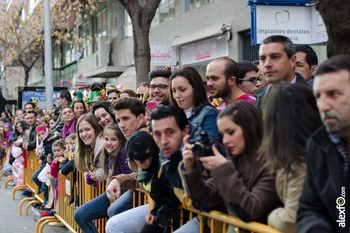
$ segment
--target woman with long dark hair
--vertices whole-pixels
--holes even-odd
[[[264,222],[267,213],[269,213],[279,201],[275,188],[275,176],[269,173],[267,163],[257,159],[258,155],[257,151],[260,146],[262,138],[262,120],[260,115],[253,105],[246,101],[240,100],[225,107],[218,116],[217,123],[220,133],[223,137],[223,143],[227,148],[226,157],[217,150],[215,144],[212,145],[213,156],[199,157],[198,160],[200,160],[205,168],[211,170],[211,177],[208,181],[203,181],[199,163],[194,156],[192,150],[192,145],[188,142],[189,136],[184,137],[184,146],[182,152],[183,160],[179,166],[179,172],[183,180],[185,191],[191,198],[200,201],[204,206],[213,207],[223,202],[225,203],[228,213],[239,218],[245,222],[254,221]],[[229,227],[228,232],[235,232],[233,227]]]
[[[71,106],[73,110],[73,112],[75,116],[75,117],[77,121],[80,117],[81,116],[87,112],[86,110],[86,106],[84,101],[81,99],[77,99],[73,101]]]
[[[278,86],[272,89],[270,93],[265,97],[263,105],[263,123],[264,135],[260,151],[263,159],[268,162],[271,174],[277,172],[276,179],[276,189],[279,196],[285,207],[278,208],[270,213],[268,219],[268,224],[283,232],[296,232],[296,215],[299,208],[299,199],[301,195],[306,174],[306,142],[313,132],[322,125],[315,99],[311,90],[304,86],[299,84],[289,84]]]
[[[203,81],[200,75],[194,68],[190,67],[185,67],[176,71],[171,75],[170,80],[169,96],[171,105],[177,106],[185,111],[188,121],[192,124],[199,126],[204,130],[213,138],[217,138],[219,135],[218,129],[216,123],[217,111],[208,101],[206,93],[206,89]]]

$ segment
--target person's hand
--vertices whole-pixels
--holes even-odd
[[[19,147],[20,143],[19,141],[15,141],[13,144],[14,146]]]
[[[26,161],[25,160],[22,156],[21,158],[21,162],[22,164]]]
[[[148,133],[150,134],[153,132],[150,131],[150,127],[148,126],[150,126],[149,122],[150,114],[148,113],[146,113],[146,124]]]
[[[23,145],[23,149],[28,150],[27,148],[28,146],[28,142],[25,142]]]
[[[121,194],[121,190],[119,182],[116,178],[115,178],[111,180],[106,190],[111,196],[119,198]]]
[[[150,214],[145,217],[145,221],[147,225],[153,225],[155,218],[155,216],[151,214]]]
[[[217,149],[215,144],[212,145],[212,150],[214,154],[213,156],[200,157],[199,159],[202,163],[205,169],[211,170],[227,162],[227,160]]]
[[[69,156],[69,154],[70,152],[66,150],[64,153],[64,158],[68,158]]]
[[[191,171],[193,167],[193,163],[194,163],[196,159],[194,155],[192,150],[193,146],[188,142],[188,140],[190,137],[190,135],[186,135],[183,139],[184,146],[183,147],[182,154],[184,166],[186,172],[190,172]]]
[[[42,165],[43,161],[42,160],[38,160],[39,165]]]
[[[97,181],[96,175],[96,171],[93,171],[88,174],[90,174],[90,178],[94,180],[95,181]]]

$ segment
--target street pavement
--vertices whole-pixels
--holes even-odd
[[[17,191],[15,195],[15,200],[12,200],[12,191],[15,186],[8,186],[6,190],[4,187],[4,181],[6,177],[2,175],[2,179],[0,182],[0,233],[34,233],[35,229],[35,225],[36,223],[33,218],[29,210],[27,217],[25,214],[25,208],[28,202],[25,202],[22,206],[22,215],[18,215],[18,210],[20,201],[26,197],[21,196],[22,190]],[[71,232],[65,227],[51,227],[47,224],[43,229],[43,233],[66,233]]]

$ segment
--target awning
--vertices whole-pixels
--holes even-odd
[[[83,74],[83,78],[101,77],[105,78],[116,77],[123,73],[128,67],[124,66],[105,66],[89,72]]]
[[[221,35],[223,32],[227,30],[226,27],[227,26],[223,23],[219,23],[203,29],[197,31],[191,32],[193,33],[188,34],[175,38],[174,39],[171,45],[173,47],[178,47],[182,45],[212,37]]]
[[[130,66],[132,67],[129,67],[118,77],[119,79],[125,77],[136,76],[136,71],[134,66]]]

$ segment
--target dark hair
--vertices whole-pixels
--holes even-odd
[[[28,101],[27,103],[26,101],[25,107],[26,105],[30,105],[34,108],[32,109],[35,109],[35,105],[34,102],[30,101]]]
[[[312,48],[311,46],[307,45],[296,45],[295,48],[296,52],[302,52],[306,54],[306,61],[308,64],[310,68],[314,65],[318,65],[318,58],[315,52]]]
[[[137,87],[138,88],[142,86],[147,87],[151,84],[148,82],[142,82],[138,84]]]
[[[92,111],[93,115],[95,115],[95,111],[100,108],[104,108],[106,111],[107,112],[111,115],[112,119],[115,120],[115,115],[111,108],[111,103],[107,101],[100,101],[102,102],[98,102],[92,106],[91,113]]]
[[[136,93],[132,90],[130,89],[127,89],[123,90],[123,91],[119,93],[118,98],[120,98],[121,94],[126,93],[131,97],[136,97]]]
[[[229,58],[225,57],[221,57],[211,61],[213,62],[217,61],[221,61],[225,62],[225,68],[224,73],[226,80],[230,79],[233,75],[236,79],[236,84],[238,87],[239,83],[238,81],[239,77],[239,67],[237,63],[233,60]]]
[[[67,102],[71,102],[72,101],[71,94],[65,89],[61,90],[59,92],[61,98],[65,98]]]
[[[255,60],[251,62],[253,63],[253,64],[257,66],[261,63],[260,62],[259,60]]]
[[[119,110],[128,109],[137,117],[138,116],[141,114],[145,114],[145,108],[141,101],[135,97],[131,97],[129,98],[123,98],[115,100],[112,105],[112,108],[114,112]]]
[[[38,114],[39,115],[42,117],[45,115],[42,109],[36,109],[36,111]]]
[[[24,135],[25,131],[31,127],[24,121],[22,120],[20,121],[18,121],[15,125],[15,134],[17,137],[21,135],[17,129],[17,125],[20,124],[22,128],[23,132],[22,131],[22,135]]]
[[[151,132],[152,130],[152,120],[159,120],[170,117],[174,117],[177,124],[181,131],[183,131],[187,125],[189,125],[185,112],[181,109],[177,107],[170,105],[160,105],[155,109],[153,110],[150,116],[149,121],[149,128]]]
[[[26,113],[29,114],[34,114],[35,117],[37,117],[37,115],[38,115],[36,111],[30,111]]]
[[[5,113],[7,119],[9,119],[10,115],[10,114],[5,111],[0,114]]]
[[[59,147],[63,149],[63,150],[67,149],[65,147],[65,141],[62,139],[58,139],[60,140],[56,140],[52,145],[52,149],[54,147]]]
[[[56,122],[57,122],[58,117],[56,116],[52,117],[48,120],[50,121],[52,120]]]
[[[243,79],[246,75],[249,72],[254,71],[259,72],[259,70],[257,66],[251,62],[245,61],[240,61],[242,62],[238,62],[239,70],[239,77],[238,79]],[[240,80],[239,80],[239,84],[240,84],[244,81]]]
[[[115,94],[119,95],[120,92],[122,92],[117,89],[110,89],[112,90],[108,90],[107,95],[108,96],[112,93],[117,93]]]
[[[151,71],[149,74],[149,81],[151,82],[153,78],[160,77],[161,77],[165,78],[169,80],[169,78],[172,74],[169,70],[165,69],[158,69]]]
[[[77,99],[73,101],[71,105],[71,107],[73,111],[74,114],[74,106],[76,103],[80,103],[83,104],[84,111],[84,115],[85,114],[87,110],[86,111],[86,106],[84,101],[81,99]]]
[[[203,81],[200,75],[197,70],[192,67],[184,67],[174,72],[170,78],[170,86],[169,91],[170,103],[175,106],[178,107],[178,105],[173,96],[173,91],[172,80],[178,76],[181,76],[187,79],[190,85],[192,86],[193,90],[193,101],[194,107],[198,107],[202,102],[205,105],[211,106],[207,99],[206,93],[206,89]]]
[[[350,72],[350,56],[348,55],[337,55],[321,63],[318,67],[315,73],[315,77],[323,74],[328,73],[335,72],[341,70],[346,70]]]
[[[9,123],[9,122],[7,118],[0,118],[0,122],[1,121],[5,123]]]
[[[240,178],[246,185],[249,189],[254,186],[254,182],[256,181],[258,173],[256,171],[262,167],[264,163],[263,161],[257,160],[258,154],[257,152],[261,144],[262,136],[262,120],[261,116],[258,111],[253,105],[248,102],[244,100],[239,100],[226,106],[219,114],[217,118],[218,120],[223,117],[227,117],[233,122],[241,127],[243,132],[244,137],[245,147],[243,154],[241,155],[242,159],[242,163],[238,169],[238,173]],[[226,152],[230,155],[229,151]]]
[[[269,37],[268,37],[262,41],[260,46],[265,45],[263,44],[275,43],[279,43],[283,45],[284,46],[284,50],[287,54],[288,59],[290,59],[296,53],[295,51],[295,47],[292,41],[288,38],[284,36],[280,35],[274,35]]]
[[[262,144],[260,150],[262,157],[268,160],[271,173],[282,167],[287,173],[292,172],[292,166],[295,162],[300,163],[305,161],[306,153],[306,144],[307,140],[314,131],[322,125],[315,99],[310,89],[300,84],[283,84],[275,87],[271,91],[264,99],[263,104],[263,123],[264,135]]]
[[[118,139],[119,145],[117,149],[112,152],[110,156],[113,162],[112,168],[109,171],[109,158],[107,150],[106,151],[105,146],[103,150],[104,156],[104,175],[106,179],[108,175],[109,176],[113,176],[111,175],[115,172],[113,171],[121,171],[117,164],[118,156],[118,155],[122,148],[124,148],[126,143],[126,139],[123,134],[121,130],[117,124],[111,124],[104,128],[103,133],[104,138],[107,131],[108,130],[113,130]]]

